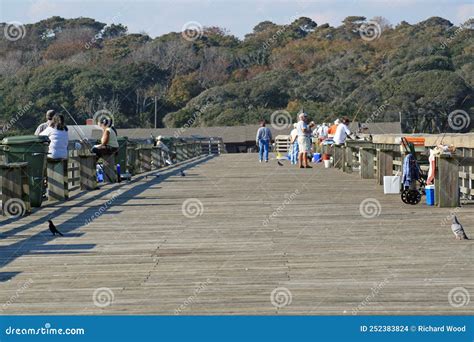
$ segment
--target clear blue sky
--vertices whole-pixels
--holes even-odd
[[[258,23],[264,20],[270,20],[279,24],[286,24],[292,21],[295,17],[304,16],[310,17],[319,24],[328,23],[337,27],[345,17],[351,15],[362,15],[369,18],[380,15],[386,18],[394,25],[404,19],[410,23],[415,23],[432,16],[441,16],[458,25],[474,15],[474,2],[463,0],[338,0],[240,0],[136,0],[132,1],[100,0],[0,0],[0,22],[18,21],[24,24],[31,23],[56,15],[67,18],[90,17],[105,23],[121,23],[128,26],[130,32],[145,32],[153,37],[173,31],[179,32],[187,21],[196,21],[205,26],[220,26],[229,29],[231,33],[241,38]]]

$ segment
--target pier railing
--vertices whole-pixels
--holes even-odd
[[[363,179],[373,179],[379,185],[383,185],[384,176],[403,175],[403,160],[406,154],[401,148],[400,143],[380,142],[373,142],[360,140],[349,140],[343,145],[324,145],[320,147],[322,153],[326,153],[332,156],[333,166],[347,173],[358,172]],[[461,201],[470,202],[474,200],[474,148],[468,143],[467,147],[457,146],[455,154],[437,156],[435,162],[435,191],[436,205],[443,207],[458,207]],[[428,154],[417,152],[416,157],[420,163],[420,167],[425,173],[429,169]],[[437,146],[431,141],[437,141],[432,139],[425,145],[426,151]],[[445,143],[450,144],[448,139]]]
[[[126,143],[120,146],[119,152],[103,158],[104,182],[113,183],[119,181],[124,177],[128,178],[141,173],[159,169],[175,164],[184,162],[205,155],[216,155],[224,152],[222,139],[213,137],[202,138],[182,138],[173,140],[169,147],[163,148],[156,146],[152,141],[142,140],[126,139]],[[47,179],[48,197],[46,204],[52,201],[64,201],[68,199],[70,192],[78,190],[92,190],[98,188],[96,169],[98,159],[96,155],[90,152],[90,148],[83,145],[78,141],[69,141],[67,160],[54,161],[48,160],[44,178]],[[30,197],[30,188],[28,182],[28,163],[6,163],[4,158],[0,154],[0,187],[2,203],[2,214],[8,216],[21,216],[31,212]]]

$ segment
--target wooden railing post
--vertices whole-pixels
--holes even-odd
[[[162,151],[160,147],[153,147],[151,151],[151,153],[152,163],[155,169],[157,169],[162,167],[164,161],[162,159]]]
[[[436,163],[438,171],[436,174],[435,187],[435,198],[436,204],[440,207],[457,207],[460,205],[459,190],[459,163],[454,157],[442,155],[436,158]]]
[[[151,147],[140,147],[138,150],[138,158],[140,167],[139,168],[140,172],[146,172],[151,171],[151,163],[152,159],[151,154]]]
[[[352,173],[353,171],[353,148],[350,146],[346,145],[345,148],[345,163],[343,166],[343,171],[347,173]]]
[[[24,162],[19,163],[0,164],[0,183],[2,194],[2,216],[14,216],[16,217],[23,216],[31,212],[30,195],[29,183],[27,171],[28,167],[28,163]]]
[[[101,158],[103,159],[104,175],[104,181],[107,181],[111,183],[116,183],[117,181],[117,174],[115,158],[115,154],[114,153],[112,154],[105,155]]]
[[[68,178],[68,159],[49,159],[48,157],[47,164],[48,193],[48,201],[64,201],[69,199]]]
[[[361,148],[359,149],[360,153],[360,177],[363,179],[371,179],[375,178],[374,171],[374,165],[375,149],[371,148]]]
[[[183,152],[181,143],[176,143],[175,146],[176,156],[176,160],[177,162],[181,162],[183,159]]]
[[[377,153],[377,175],[376,180],[378,185],[383,185],[384,176],[393,176],[393,150],[387,149],[378,149],[376,153]]]
[[[96,168],[96,162],[97,158],[96,155],[88,153],[83,153],[78,155],[79,164],[80,180],[80,190],[94,190],[98,187],[97,183]]]
[[[345,149],[344,145],[334,145],[334,167],[337,168],[344,170],[345,166]]]

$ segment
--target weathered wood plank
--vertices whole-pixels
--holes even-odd
[[[129,183],[105,185],[99,190],[72,196],[70,201],[43,208],[26,217],[0,226],[0,277],[5,280],[0,288],[0,301],[7,304],[3,311],[7,314],[327,314],[470,314],[471,306],[452,307],[448,300],[448,292],[455,287],[463,287],[474,292],[472,267],[473,257],[471,242],[454,241],[447,219],[451,210],[423,205],[409,206],[402,203],[398,196],[385,196],[373,180],[367,180],[316,164],[314,168],[302,170],[288,165],[278,166],[274,159],[267,164],[259,164],[255,155],[228,154],[184,167],[186,177],[179,176],[179,166],[159,170],[160,177],[137,177]],[[291,294],[292,303],[280,309],[272,305],[270,295],[277,287],[286,287]],[[93,293],[102,288],[109,288],[113,296],[111,304],[102,308],[94,304]],[[54,239],[47,229],[46,220],[50,216],[66,237]],[[457,214],[462,222],[474,222],[474,208],[466,206]],[[360,204],[370,198],[377,209],[373,218]],[[193,202],[198,214],[189,208],[183,215],[183,203],[194,198],[200,201]],[[472,227],[466,224],[467,235],[472,235]]]

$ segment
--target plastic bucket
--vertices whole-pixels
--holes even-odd
[[[330,168],[331,166],[331,161],[329,160],[323,160],[324,164],[325,169],[326,168]]]
[[[330,155],[326,153],[325,152],[322,156],[322,160],[324,161],[325,160],[330,160]]]

